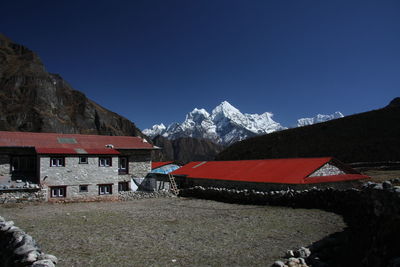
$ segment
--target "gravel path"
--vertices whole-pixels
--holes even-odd
[[[45,252],[56,255],[59,259],[59,266],[270,266],[275,260],[279,259],[286,250],[308,245],[334,232],[341,231],[345,225],[340,216],[323,211],[264,206],[236,205],[204,200],[179,198],[162,198],[120,202],[53,204],[0,206],[0,215],[9,220],[14,220],[16,225],[20,227],[35,238]]]

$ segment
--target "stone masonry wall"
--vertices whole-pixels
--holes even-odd
[[[15,203],[36,202],[42,202],[47,200],[47,190],[45,189],[15,189],[11,190],[0,190],[0,204],[11,203]]]
[[[14,226],[14,221],[7,221],[2,217],[0,215],[0,266],[9,267],[31,266],[34,267],[54,267],[57,263],[57,258],[52,255],[43,253],[31,236],[27,234],[18,227]]]
[[[352,266],[375,267],[386,266],[393,267],[400,266],[400,233],[399,229],[400,221],[400,186],[393,186],[389,181],[382,184],[365,183],[362,189],[355,189],[339,190],[331,188],[321,189],[316,188],[300,191],[288,190],[264,192],[252,190],[239,190],[233,189],[196,187],[180,191],[180,196],[193,197],[208,199],[232,203],[264,205],[272,205],[287,206],[297,208],[307,208],[320,209],[341,214],[348,227],[343,233],[339,233],[340,238],[331,236],[310,246],[311,254],[305,261],[312,266]],[[277,267],[286,265],[273,265]]]
[[[310,177],[327,176],[334,175],[338,175],[345,174],[345,172],[344,172],[337,167],[328,163],[322,167],[309,176]]]
[[[40,178],[41,182],[44,187],[57,186],[67,186],[66,198],[84,198],[88,197],[99,196],[98,184],[112,184],[112,193],[115,194],[118,192],[118,182],[123,181],[130,181],[130,177],[126,175],[118,175],[118,157],[112,157],[112,166],[108,167],[103,167],[99,166],[99,157],[88,157],[88,164],[79,164],[79,157],[65,157],[65,167],[50,167],[50,157],[41,157],[40,159]],[[79,185],[88,185],[88,192],[80,192]]]
[[[0,176],[4,176],[9,177],[10,175],[10,159],[8,155],[4,155],[0,154]]]
[[[139,152],[134,155],[129,156],[129,173],[132,178],[144,178],[151,170],[151,156],[150,152],[145,152],[139,153]]]

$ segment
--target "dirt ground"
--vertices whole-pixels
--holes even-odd
[[[162,198],[122,202],[82,203],[25,205],[19,204],[0,206],[0,215],[9,220],[14,220],[15,224],[34,237],[45,252],[56,255],[59,259],[59,266],[265,266],[269,266],[276,260],[282,257],[286,250],[308,245],[334,232],[340,231],[346,226],[340,216],[323,211],[264,206],[236,205],[204,200],[180,198]]]
[[[373,169],[369,169],[371,170],[366,170],[362,171],[362,173],[371,177],[372,178],[367,180],[371,181],[376,182],[381,182],[395,178],[400,178],[400,170],[385,170]]]

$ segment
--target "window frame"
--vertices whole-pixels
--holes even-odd
[[[65,167],[65,157],[59,156],[53,156],[55,157],[50,157],[50,167]],[[61,164],[53,164],[53,160],[61,160]]]
[[[125,181],[121,181],[123,182],[118,182],[118,192],[130,191],[129,182]],[[123,190],[124,189],[126,190]]]
[[[112,195],[113,187],[112,189],[113,185],[114,184],[99,184],[98,187],[98,194],[101,195]],[[101,190],[103,189],[110,189],[108,190]]]
[[[66,198],[67,194],[67,187],[65,186],[54,186],[50,187],[50,197],[53,198]],[[53,193],[56,192],[52,190],[57,190],[58,193],[56,194]]]
[[[121,174],[129,174],[129,157],[119,157],[118,160],[118,173]],[[125,162],[125,167],[123,168],[121,168],[121,164],[124,160]]]
[[[90,185],[79,185],[79,192],[82,193],[87,193],[88,191],[88,186]],[[82,187],[86,187],[86,190],[83,190]]]
[[[112,167],[112,157],[108,156],[110,157],[99,157],[99,167]],[[107,161],[109,161],[109,165],[107,165]]]
[[[79,156],[79,162],[77,163],[82,164],[88,164],[88,157],[86,156]],[[85,159],[87,161],[82,161],[82,159]]]

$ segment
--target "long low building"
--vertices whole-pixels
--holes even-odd
[[[48,190],[48,200],[73,199],[85,199],[101,197],[116,197],[119,191],[129,191],[132,178],[144,178],[151,170],[151,151],[156,148],[140,137],[120,136],[107,136],[72,134],[12,132],[0,131],[0,189],[18,189],[23,184],[28,184],[40,187]]]
[[[192,162],[171,173],[178,179],[180,187],[204,186],[207,187],[243,188],[267,191],[273,190],[298,189],[304,189],[315,186],[324,187],[332,186],[339,187],[351,187],[356,185],[360,179],[364,179],[369,177],[359,173],[350,167],[331,157],[325,157],[321,158],[302,158],[280,159],[251,160],[231,161],[214,161]]]

